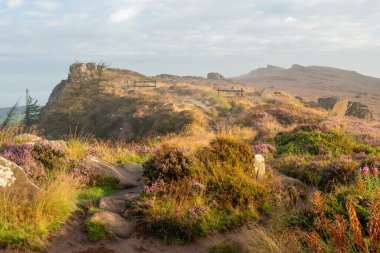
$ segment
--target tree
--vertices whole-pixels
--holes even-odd
[[[13,120],[18,106],[18,102],[9,110],[5,119],[1,125],[2,128],[4,128],[10,125],[12,121]]]
[[[37,123],[38,117],[40,110],[40,106],[37,105],[38,101],[34,99],[31,97],[28,89],[26,89],[26,104],[25,115],[24,124],[27,128],[28,127],[35,125]]]

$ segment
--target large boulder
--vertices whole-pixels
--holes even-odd
[[[25,193],[33,195],[37,192],[39,188],[32,182],[28,178],[26,174],[23,169],[14,163],[0,156],[0,192],[5,191],[12,190],[18,193]]]
[[[368,120],[372,120],[373,118],[373,113],[369,110],[367,106],[359,102],[349,102],[347,111],[346,111],[345,115],[347,116],[351,116],[359,118]]]
[[[349,103],[348,100],[344,99],[334,96],[331,97],[321,98],[318,99],[318,102],[321,106],[323,108],[330,111],[334,114],[338,115],[339,116],[345,116],[348,106]]]
[[[263,179],[265,176],[265,159],[263,155],[259,154],[255,154],[254,157],[254,177],[259,180]]]
[[[113,237],[127,238],[131,236],[134,231],[136,226],[135,222],[125,220],[124,218],[119,215],[118,214],[106,211],[102,211],[96,213],[90,218],[89,223],[99,223],[103,225],[105,230],[107,234]]]
[[[86,167],[91,168],[92,172],[91,172],[95,178],[100,177],[114,178],[119,181],[119,185],[123,188],[131,188],[140,186],[143,184],[142,179],[142,166],[138,164],[128,164],[123,167],[118,167],[110,163],[98,158],[93,156],[89,156],[84,160]]]

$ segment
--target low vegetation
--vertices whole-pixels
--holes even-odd
[[[188,150],[164,147],[158,150],[144,166],[147,185],[142,196],[138,200],[134,207],[134,212],[138,214],[150,232],[170,243],[183,243],[190,240],[195,240],[215,230],[223,230],[233,227],[253,218],[258,218],[260,214],[268,211],[269,199],[268,188],[270,182],[259,182],[253,178],[252,170],[253,162],[253,157],[249,146],[240,140],[230,137],[217,137],[208,146],[192,152]]]

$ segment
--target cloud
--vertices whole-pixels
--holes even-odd
[[[133,6],[111,13],[109,18],[111,22],[116,23],[117,23],[129,20],[135,17],[139,12],[139,8],[136,6]]]
[[[24,5],[24,1],[22,0],[8,0],[7,3],[7,7],[10,9],[15,9],[23,6]]]
[[[35,2],[36,7],[40,9],[42,9],[48,11],[54,11],[60,8],[60,3],[54,1],[48,0],[39,0]]]

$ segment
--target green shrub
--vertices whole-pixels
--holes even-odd
[[[143,165],[144,170],[143,175],[150,183],[162,179],[165,181],[179,180],[180,179],[190,175],[192,166],[192,159],[190,155],[183,149],[167,147],[163,147],[156,152],[156,154],[145,163]]]
[[[322,127],[309,125],[296,128],[294,131],[279,133],[275,138],[276,147],[278,154],[290,153],[297,154],[304,154],[317,155],[329,153],[336,154],[353,154],[355,149],[359,152],[360,145],[357,144],[352,137],[346,134],[329,130]]]

